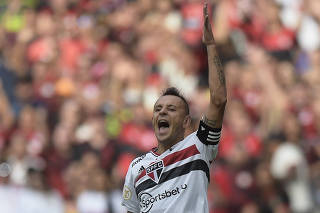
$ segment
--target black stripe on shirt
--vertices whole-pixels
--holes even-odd
[[[200,160],[195,160],[191,162],[189,162],[185,164],[174,168],[170,170],[165,172],[162,174],[158,184],[160,184],[177,177],[187,174],[192,171],[199,170],[204,171],[208,179],[208,183],[210,180],[210,176],[209,169],[207,163],[203,160],[198,159]],[[155,182],[150,179],[147,180],[139,184],[136,188],[136,194],[138,195],[140,192],[153,187],[157,185]]]

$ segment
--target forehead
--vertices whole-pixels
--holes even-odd
[[[183,107],[183,100],[179,97],[172,95],[164,95],[166,96],[161,96],[157,101],[154,106],[155,106],[155,107],[160,105],[164,106],[171,105],[178,107]]]

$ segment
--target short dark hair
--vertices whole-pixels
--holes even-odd
[[[185,109],[188,116],[189,114],[189,107],[188,103],[184,97],[176,87],[170,87],[166,89],[165,89],[162,94],[161,96],[165,96],[169,95],[176,96],[182,99],[185,105]]]

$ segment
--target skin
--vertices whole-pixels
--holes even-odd
[[[216,49],[216,45],[212,31],[211,25],[209,19],[208,11],[207,6],[207,2],[205,2],[203,10],[204,21],[203,34],[203,43],[206,45],[208,57],[209,72],[209,76],[208,80],[210,93],[210,103],[207,111],[205,114],[205,123],[210,126],[214,128],[221,128],[223,120],[224,112],[227,101],[227,93],[225,77],[224,70],[219,57]]]
[[[208,13],[207,2],[205,2],[203,9],[204,22],[203,33],[203,43],[206,45],[208,57],[209,74],[208,78],[210,94],[210,102],[207,110],[205,113],[205,117],[204,122],[208,125],[214,128],[221,128],[223,120],[224,112],[227,100],[227,95],[226,84],[223,66],[222,65],[216,49],[216,45],[212,31]],[[154,109],[152,122],[158,142],[158,153],[161,154],[184,138],[184,133],[191,121],[190,116],[186,114],[183,100],[178,97],[169,95],[167,96],[161,96],[155,104]],[[158,123],[162,119],[168,121],[170,125],[163,133],[159,128]]]
[[[221,128],[223,120],[224,112],[227,101],[227,91],[224,70],[218,55],[214,38],[209,18],[207,6],[207,0],[206,0],[203,9],[204,22],[203,33],[203,42],[207,49],[209,70],[209,74],[208,78],[210,94],[210,101],[208,109],[205,113],[205,117],[204,122],[208,125],[214,128]],[[180,141],[184,139],[184,132],[190,123],[190,116],[186,114],[183,101],[179,97],[171,96],[161,96],[155,104],[153,116],[152,120],[158,142],[158,153],[161,154],[172,146]],[[161,132],[158,127],[158,123],[159,119],[166,119],[170,124],[169,128],[165,131]]]
[[[161,96],[156,103],[154,107],[153,116],[152,121],[154,129],[158,142],[158,148],[157,152],[161,154],[171,147],[173,145],[184,139],[184,134],[185,130],[189,127],[191,121],[190,117],[186,112],[184,103],[182,99],[176,96],[170,95]],[[169,124],[169,128],[165,128],[164,131],[161,131],[158,124],[160,120],[166,120]]]

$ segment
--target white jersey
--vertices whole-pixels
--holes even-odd
[[[130,165],[127,173],[123,190],[123,197],[122,204],[126,207],[128,211],[136,213],[199,213],[209,213],[207,194],[207,189],[210,178],[209,168],[211,163],[216,156],[218,148],[218,143],[220,139],[221,129],[215,129],[208,126],[201,121],[198,130],[173,146],[160,155],[153,150],[146,154],[133,160]]]

